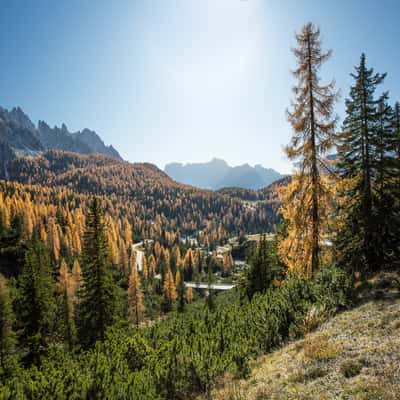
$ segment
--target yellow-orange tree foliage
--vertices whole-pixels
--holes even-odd
[[[278,253],[282,261],[288,266],[289,270],[300,274],[304,273],[308,276],[312,274],[311,267],[312,243],[312,223],[310,211],[308,212],[311,201],[311,194],[308,190],[309,183],[307,181],[311,179],[309,176],[304,176],[294,175],[289,185],[278,187],[278,197],[282,204],[280,210],[286,222],[286,235],[278,242]],[[321,177],[321,183],[319,201],[319,234],[321,247],[320,256],[320,261],[323,263],[329,261],[332,257],[330,246],[333,228],[333,200],[335,197],[336,185],[336,181],[326,175]]]
[[[142,293],[140,279],[136,266],[131,268],[129,279],[128,294],[128,319],[130,323],[138,327],[141,322],[143,321],[145,308],[143,302],[143,295]]]

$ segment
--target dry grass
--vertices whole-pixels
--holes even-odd
[[[339,314],[302,339],[292,343],[279,350],[259,358],[249,379],[239,381],[228,377],[223,388],[216,390],[213,398],[228,400],[338,400],[400,400],[400,300],[395,292],[387,290],[384,286],[384,294],[379,301],[370,296],[368,301],[356,308]]]
[[[329,340],[328,334],[320,334],[322,335],[307,336],[305,340],[303,345],[304,357],[310,360],[323,361],[333,359],[340,353],[340,349],[336,343]]]

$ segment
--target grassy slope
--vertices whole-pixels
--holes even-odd
[[[340,313],[303,338],[257,360],[250,378],[244,382],[225,377],[223,386],[214,392],[214,399],[234,400],[289,399],[298,400],[327,399],[388,400],[400,399],[400,300],[398,291],[389,286],[387,277],[370,283],[368,289],[364,290],[362,304],[351,310]]]

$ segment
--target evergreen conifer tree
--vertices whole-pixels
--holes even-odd
[[[254,296],[255,293],[261,293],[265,292],[267,288],[271,286],[274,277],[273,274],[273,269],[270,261],[268,244],[267,243],[266,236],[262,235],[258,244],[255,252],[250,261],[250,268],[248,273],[247,282],[247,294],[250,299]]]
[[[367,69],[365,55],[362,53],[359,66],[355,68],[355,72],[352,76],[356,83],[351,87],[349,97],[346,101],[346,116],[343,126],[343,130],[338,148],[338,169],[344,183],[342,186],[338,220],[341,228],[337,236],[336,245],[340,265],[347,266],[352,272],[366,270],[373,271],[379,264],[376,245],[377,233],[374,223],[376,213],[373,204],[374,194],[373,190],[374,180],[376,176],[376,149],[375,142],[378,120],[377,101],[374,97],[376,87],[384,81],[385,75],[374,73],[373,69]]]
[[[59,308],[60,312],[59,316],[61,320],[62,333],[69,350],[71,351],[76,341],[76,330],[74,316],[74,280],[64,259],[62,259],[61,262],[58,281],[58,287],[60,295],[59,304]]]
[[[13,310],[9,291],[6,283],[6,279],[0,274],[0,376],[2,371],[6,371],[8,368],[8,362],[15,352],[16,336],[13,327],[15,320],[15,316]]]
[[[27,361],[38,364],[42,355],[44,354],[50,342],[53,331],[53,325],[55,314],[55,303],[54,299],[55,287],[51,272],[50,258],[49,253],[42,243],[35,238],[26,252],[24,269],[18,280],[20,291],[18,320],[23,323],[23,328],[20,342],[30,350],[27,356]]]
[[[84,236],[84,241],[81,266],[82,270],[82,276],[81,287],[79,293],[79,317],[80,321],[79,332],[83,343],[87,346],[93,345],[98,340],[104,340],[106,331],[116,320],[118,316],[117,292],[117,288],[112,276],[110,262],[105,233],[105,227],[101,208],[97,198],[93,198],[90,204],[86,220],[86,228]]]
[[[373,137],[374,157],[372,162],[374,173],[374,197],[376,212],[376,219],[374,222],[374,226],[377,231],[376,236],[375,246],[377,254],[377,259],[381,267],[391,267],[395,259],[396,248],[399,242],[399,217],[396,213],[396,177],[396,152],[394,136],[393,121],[395,117],[393,110],[388,103],[388,94],[384,93],[379,100],[377,110],[377,122],[376,131]]]
[[[400,103],[398,102],[397,101],[394,107],[393,127],[394,135],[394,142],[395,154],[397,159],[397,163],[396,167],[398,171],[400,169],[399,165],[400,161]],[[398,177],[399,179],[399,174]]]
[[[178,299],[178,308],[177,308],[179,312],[183,312],[185,308],[186,298],[185,284],[183,279],[182,274],[180,269],[179,268],[176,274],[176,283]]]
[[[396,227],[397,229],[395,234],[397,238],[400,238],[400,103],[396,102],[394,107],[393,126],[393,145],[395,161],[394,167],[393,191],[395,202],[394,206],[394,210],[396,217]],[[398,258],[396,264],[398,269],[400,269],[400,261]]]

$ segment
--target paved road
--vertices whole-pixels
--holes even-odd
[[[137,255],[136,260],[138,271],[142,271],[143,261],[144,256],[144,252],[142,249],[144,242],[142,241],[135,244],[132,244],[132,249],[135,250]],[[152,241],[153,240],[148,240],[145,242],[151,243]]]
[[[224,284],[222,283],[218,284],[213,284],[209,285],[208,283],[190,282],[185,282],[185,286],[188,287],[199,289],[208,289],[209,287],[214,290],[219,290],[223,291],[226,290],[230,290],[236,286],[233,284]]]
[[[212,284],[210,285],[211,289],[216,290],[224,291],[226,290],[230,290],[236,286],[233,284],[216,283],[218,284]],[[194,282],[184,282],[186,287],[189,287],[197,289],[208,289],[209,287],[208,283]],[[161,274],[158,274],[154,276],[156,279],[161,280]]]

